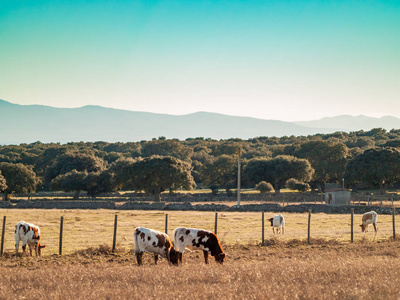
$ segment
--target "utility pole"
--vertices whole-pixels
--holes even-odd
[[[239,146],[238,151],[238,170],[237,187],[237,205],[240,206],[240,201],[241,183],[241,168],[240,159],[241,153],[241,149]]]

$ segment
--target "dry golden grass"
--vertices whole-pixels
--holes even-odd
[[[118,214],[117,246],[125,251],[133,249],[133,231],[135,227],[141,226],[163,231],[165,227],[165,214],[168,213],[168,233],[172,236],[173,229],[180,226],[201,228],[214,231],[215,212],[149,211],[80,210],[8,209],[0,209],[0,217],[6,215],[5,251],[14,251],[14,227],[18,221],[23,220],[36,224],[41,227],[42,243],[48,245],[43,251],[43,256],[57,254],[59,250],[59,233],[60,217],[64,216],[63,254],[68,254],[79,250],[104,244],[112,244],[113,237],[114,215]],[[218,235],[223,245],[246,244],[261,244],[261,213],[242,212],[218,212]],[[338,215],[320,213],[311,215],[311,234],[313,238],[335,239],[341,242],[350,242],[350,215]],[[307,235],[308,213],[284,213],[286,224],[284,236],[275,236],[278,240],[285,241],[296,239],[305,239]],[[372,241],[384,240],[392,236],[392,215],[379,215],[378,226],[378,232],[375,236],[371,227],[368,233],[361,233],[359,226],[362,215],[354,215],[354,240],[357,241],[365,238]],[[269,239],[273,236],[271,228],[267,219],[273,216],[273,212],[266,212],[265,217],[265,239]]]
[[[164,258],[156,267],[150,255],[145,255],[145,264],[141,267],[137,266],[132,252],[109,253],[109,247],[93,248],[60,257],[56,255],[44,257],[39,259],[27,257],[17,259],[9,254],[1,258],[0,299],[163,299],[167,298],[182,299],[398,299],[399,295],[400,274],[399,241],[384,241],[372,242],[365,239],[353,244],[338,244],[323,240],[317,241],[320,245],[306,246],[304,240],[288,241],[275,240],[274,247],[262,247],[255,245],[241,245],[224,246],[227,256],[226,264],[220,265],[212,260],[209,265],[205,265],[200,252],[184,253],[184,265],[177,267],[169,266]]]

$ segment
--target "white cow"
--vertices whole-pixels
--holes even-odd
[[[41,250],[47,246],[40,244],[40,228],[33,224],[28,223],[24,221],[19,221],[15,227],[15,243],[16,255],[18,255],[19,244],[21,240],[22,242],[23,254],[26,254],[26,246],[28,243],[30,252],[30,256],[32,256],[32,246],[35,250],[36,256],[41,256]]]
[[[178,264],[178,256],[175,250],[172,245],[171,241],[167,234],[162,232],[151,229],[141,227],[137,227],[134,232],[135,253],[137,260],[138,265],[142,265],[143,261],[142,260],[143,253],[145,252],[154,254],[155,264],[157,264],[159,254],[162,258],[167,258],[168,262],[174,264]]]
[[[272,218],[271,218],[267,220],[271,222],[272,230],[273,228],[273,232],[275,235],[275,228],[277,234],[281,233],[284,234],[285,219],[284,218],[282,215],[276,215]]]
[[[362,217],[362,223],[360,226],[362,230],[362,232],[366,232],[368,231],[368,227],[371,223],[374,227],[375,232],[377,232],[377,227],[378,216],[376,212],[374,211],[369,211],[371,212],[364,213]]]
[[[204,257],[205,259],[205,263],[208,264],[208,258],[209,252],[213,256],[218,263],[223,263],[226,255],[223,251],[220,243],[216,235],[210,231],[200,229],[179,227],[174,230],[174,246],[178,252],[179,260],[182,264],[182,258],[185,248],[188,248],[190,250],[203,250]]]

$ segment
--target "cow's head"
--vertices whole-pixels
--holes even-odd
[[[366,225],[362,225],[364,224],[358,226],[360,226],[362,230],[362,232],[365,232],[366,228]]]
[[[272,227],[273,225],[273,218],[271,218],[267,220],[270,221]]]
[[[37,244],[37,251],[39,256],[41,256],[41,250],[47,246],[45,245],[41,245],[40,242]]]
[[[218,263],[223,264],[223,263],[225,259],[226,255],[225,253],[221,253],[217,255],[216,254],[215,259]]]
[[[170,263],[174,265],[178,265],[179,255],[179,253],[173,248],[175,247],[171,247],[169,251],[169,257]]]

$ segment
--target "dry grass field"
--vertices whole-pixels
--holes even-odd
[[[5,254],[0,260],[0,299],[159,299],[164,298],[187,299],[339,299],[398,299],[400,295],[400,241],[391,239],[392,233],[391,216],[379,216],[377,236],[372,233],[362,234],[358,226],[361,215],[355,215],[355,243],[350,244],[350,215],[313,214],[311,220],[312,246],[306,243],[308,214],[286,214],[286,236],[273,236],[271,228],[266,222],[265,240],[266,246],[261,248],[261,213],[219,213],[218,233],[227,256],[226,264],[220,265],[213,260],[206,266],[201,252],[185,252],[183,265],[178,267],[169,266],[164,258],[155,266],[151,255],[145,255],[144,266],[138,268],[133,251],[133,229],[139,225],[164,231],[165,212],[157,211],[62,210],[0,210],[0,216],[7,215]],[[15,258],[14,253],[13,228],[21,219],[41,226],[43,243],[47,245],[42,258],[30,257]],[[191,212],[169,211],[169,234],[178,226],[190,226],[213,230],[215,213],[209,212]],[[64,255],[58,256],[58,240],[60,216],[64,216]],[[118,214],[117,253],[110,252],[115,214]],[[274,213],[265,213],[266,219]]]
[[[17,259],[8,254],[0,260],[0,299],[186,299],[399,299],[400,273],[399,242],[385,241],[372,242],[364,239],[353,244],[336,244],[321,240],[317,241],[316,245],[309,246],[299,241],[286,243],[268,240],[269,247],[262,247],[255,245],[240,245],[224,246],[227,256],[226,264],[220,265],[211,259],[210,265],[205,265],[200,252],[185,253],[183,265],[177,267],[169,266],[164,258],[156,266],[149,255],[145,255],[144,266],[137,266],[132,252],[106,253],[107,247],[82,251],[60,257],[58,255],[46,256],[40,259],[26,257]]]
[[[18,221],[23,220],[36,224],[41,227],[42,243],[47,245],[43,255],[57,254],[59,250],[59,235],[60,217],[64,216],[63,254],[68,254],[80,250],[105,244],[111,245],[113,240],[114,217],[118,214],[117,241],[117,246],[127,251],[133,248],[133,231],[135,227],[141,226],[163,231],[165,227],[165,214],[168,213],[168,232],[171,236],[173,231],[178,226],[201,228],[214,231],[215,212],[175,211],[129,211],[97,210],[84,210],[0,209],[0,218],[6,215],[5,251],[14,251],[14,227]],[[226,245],[243,244],[257,244],[261,242],[261,213],[241,212],[218,212],[218,235],[222,243]],[[342,242],[348,242],[350,238],[350,215],[338,215],[318,213],[311,216],[311,237],[316,238],[335,239]],[[284,235],[277,238],[284,241],[295,239],[302,239],[307,238],[308,213],[285,213],[286,226]],[[392,236],[392,215],[380,215],[378,221],[378,233],[376,237],[371,231],[366,234],[362,234],[359,226],[362,215],[354,215],[354,241],[364,238],[371,240],[383,240]],[[273,216],[273,212],[265,212],[265,239],[273,237],[272,230],[267,219]]]

